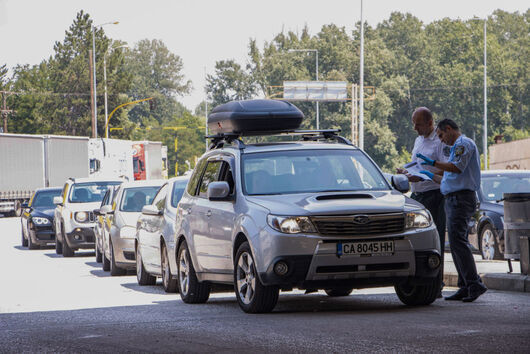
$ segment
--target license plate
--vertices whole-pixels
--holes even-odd
[[[357,255],[364,256],[385,255],[394,253],[394,241],[371,241],[369,242],[339,242],[337,245],[337,253],[340,257],[340,255]]]

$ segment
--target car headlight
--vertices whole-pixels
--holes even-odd
[[[316,233],[316,229],[308,217],[288,216],[284,216],[268,215],[267,220],[269,226],[276,230],[281,232],[290,234],[303,233]]]
[[[125,226],[120,229],[120,238],[129,239],[134,239],[136,236],[136,228],[128,226]]]
[[[85,212],[81,211],[82,212],[76,212],[75,215],[75,220],[79,222],[85,222],[87,220],[88,216],[89,215]]]
[[[32,220],[34,224],[39,225],[44,225],[51,224],[50,220],[46,218],[40,217],[33,217]]]
[[[406,229],[415,228],[426,228],[432,225],[432,218],[428,210],[422,209],[424,210],[419,210],[408,212],[406,214]]]

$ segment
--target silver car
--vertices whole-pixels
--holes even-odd
[[[176,271],[171,272],[168,257],[168,248],[166,245],[171,244],[171,248],[174,249],[176,212],[177,206],[183,194],[190,177],[174,177],[162,186],[151,204],[144,206],[141,214],[137,221],[135,247],[137,280],[139,285],[155,285],[157,277],[162,277],[163,286],[166,292],[176,292],[177,288],[176,275]]]
[[[439,293],[441,282],[441,264],[439,239],[430,214],[422,205],[402,194],[409,189],[408,181],[400,176],[393,176],[390,185],[378,167],[365,153],[342,138],[329,132],[307,132],[300,141],[247,145],[232,136],[221,137],[199,161],[178,207],[175,249],[169,249],[171,269],[177,269],[179,293],[185,303],[199,303],[207,301],[212,283],[233,284],[239,306],[246,312],[267,312],[272,310],[277,302],[280,290],[303,289],[310,291],[324,289],[329,296],[347,296],[354,288],[394,286],[400,300],[407,305],[423,305],[432,303]]]
[[[136,265],[135,256],[135,249],[136,223],[142,209],[146,204],[150,204],[153,200],[158,191],[165,181],[163,180],[148,180],[146,181],[140,181],[126,182],[122,184],[116,194],[114,201],[111,205],[105,205],[101,207],[99,211],[104,217],[103,246],[102,250],[103,256],[103,270],[109,269],[112,275],[124,275],[128,269],[134,269]]]

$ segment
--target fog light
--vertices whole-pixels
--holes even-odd
[[[435,269],[440,266],[440,258],[438,255],[434,254],[433,254],[428,257],[428,265],[431,269]]]
[[[288,273],[289,269],[287,264],[283,261],[280,261],[276,263],[274,267],[274,271],[277,275],[282,276]]]
[[[81,239],[80,235],[74,235],[74,239],[76,240],[80,240]]]
[[[75,231],[77,232],[81,232],[81,229],[80,228],[76,228]]]

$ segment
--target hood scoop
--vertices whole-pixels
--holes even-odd
[[[331,195],[323,195],[316,197],[316,200],[331,200],[350,199],[373,199],[373,196],[369,194],[333,194]]]

